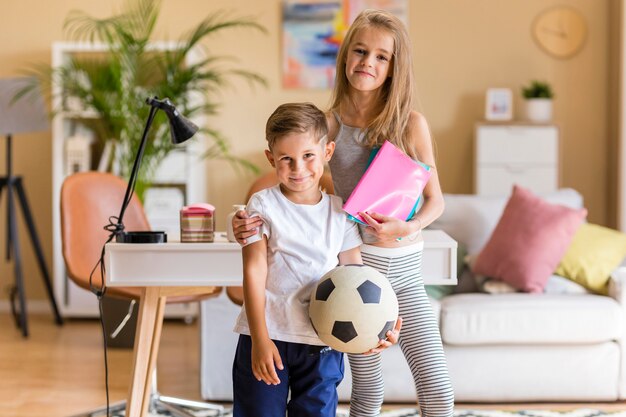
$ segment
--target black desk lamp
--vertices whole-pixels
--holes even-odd
[[[106,244],[114,239],[118,243],[165,243],[167,239],[166,233],[162,231],[132,231],[128,232],[124,231],[123,217],[132,197],[134,190],[149,131],[158,110],[163,110],[169,119],[171,140],[173,144],[181,144],[190,138],[198,131],[198,127],[179,113],[171,102],[167,98],[160,100],[156,97],[146,99],[146,103],[151,107],[133,165],[118,217],[111,216],[109,224],[103,228],[111,233],[103,246],[100,257],[90,274],[90,287],[92,292],[101,300],[106,291],[104,278],[106,274],[104,260]],[[94,273],[99,267],[102,279],[100,286],[95,285],[93,281]]]
[[[123,243],[162,243],[167,241],[166,233],[161,231],[137,232],[132,231],[128,232],[124,231],[123,218],[126,209],[131,199],[134,189],[141,160],[143,156],[149,130],[157,111],[160,109],[165,112],[169,120],[171,140],[173,144],[179,144],[184,142],[190,138],[198,131],[198,127],[179,113],[171,102],[167,98],[160,100],[156,97],[146,99],[146,103],[151,106],[150,112],[144,129],[139,148],[136,155],[121,209],[113,230],[109,230],[115,233],[116,242]]]
[[[28,330],[25,291],[22,271],[20,245],[17,230],[17,216],[15,198],[16,194],[23,214],[31,240],[57,325],[61,325],[63,321],[59,313],[52,289],[51,280],[24,189],[21,176],[15,176],[12,171],[12,135],[18,133],[24,133],[46,131],[49,127],[47,115],[42,97],[35,91],[26,99],[12,101],[16,93],[31,82],[28,78],[9,78],[0,80],[0,135],[6,135],[6,175],[0,177],[0,195],[6,187],[7,195],[7,207],[6,258],[8,262],[13,256],[14,266],[15,283],[10,292],[11,309],[17,327],[21,329],[23,336],[28,338]],[[16,298],[20,300],[17,308]]]
[[[89,286],[94,294],[98,297],[101,317],[103,312],[102,303],[106,290],[105,283],[105,277],[106,273],[104,260],[106,244],[115,239],[117,243],[165,243],[167,239],[166,233],[162,231],[124,231],[123,217],[133,195],[139,169],[145,148],[149,131],[158,110],[163,110],[169,119],[171,142],[176,145],[184,142],[189,139],[198,131],[198,127],[179,113],[171,102],[167,98],[160,100],[156,97],[146,99],[146,104],[151,106],[149,114],[135,158],[118,218],[111,217],[108,225],[104,227],[110,234],[102,249],[100,257],[90,274]],[[105,384],[107,388],[107,398],[106,415],[109,416],[108,373],[106,366],[107,355],[105,342]],[[102,279],[99,287],[93,283],[94,274],[99,266]],[[122,322],[118,329],[122,327],[132,312],[134,301],[130,305],[128,315]],[[102,328],[104,333],[104,325],[102,321]]]

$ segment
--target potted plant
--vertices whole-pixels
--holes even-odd
[[[536,80],[532,80],[528,85],[522,87],[522,94],[526,102],[526,117],[529,121],[536,122],[549,122],[552,118],[552,105],[554,94],[551,86],[546,82]]]
[[[211,13],[174,43],[164,44],[173,46],[157,49],[153,48],[153,34],[160,10],[160,0],[128,0],[119,14],[105,18],[95,18],[81,11],[72,11],[65,20],[64,30],[71,41],[96,43],[104,47],[104,54],[76,55],[60,67],[41,65],[30,70],[36,81],[20,91],[18,98],[39,87],[53,102],[52,114],[76,109],[92,111],[97,116],[90,121],[103,149],[106,140],[114,143],[116,164],[119,168],[119,175],[128,177],[142,134],[149,109],[144,100],[150,96],[169,99],[176,105],[179,112],[192,119],[216,114],[219,106],[216,93],[226,86],[232,77],[240,77],[254,84],[266,85],[264,78],[253,72],[227,65],[227,57],[211,55],[200,43],[208,38],[229,29],[242,28],[265,32],[263,27],[250,18],[233,18],[221,12]],[[151,129],[138,178],[136,191],[139,196],[149,183],[158,165],[173,148],[168,137],[167,119],[159,113]],[[204,157],[227,159],[235,164],[256,171],[255,166],[231,154],[228,142],[219,131],[205,125],[199,131],[211,140]],[[198,57],[194,60],[189,60],[192,54]]]

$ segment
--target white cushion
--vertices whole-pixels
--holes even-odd
[[[544,293],[549,294],[591,294],[591,292],[580,284],[562,276],[553,274],[548,279],[544,288]]]
[[[443,343],[457,345],[507,344],[565,344],[596,343],[620,339],[622,335],[623,321],[621,306],[611,297],[595,295],[562,295],[513,293],[496,295],[484,294],[459,294],[446,297],[441,302],[440,324]]]
[[[553,274],[548,279],[544,288],[543,293],[548,294],[593,294],[590,291],[581,285],[567,278]],[[497,279],[487,278],[482,280],[478,285],[479,285],[483,292],[491,294],[514,293],[519,291],[505,282]],[[474,279],[480,279],[485,277],[478,276]]]
[[[593,401],[615,401],[619,399],[616,388],[619,377],[620,347],[613,341],[600,344],[534,346],[444,346],[456,401],[463,402],[512,402],[565,401],[570,402]],[[494,411],[493,416],[503,416],[507,414]],[[556,417],[559,413],[547,413],[544,415]]]
[[[487,196],[456,194],[444,194],[445,208],[443,214],[428,227],[442,230],[460,243],[465,245],[470,256],[479,253],[490,237],[501,216],[510,196]],[[542,196],[547,201],[553,204],[560,204],[572,208],[583,208],[583,200],[581,194],[572,189],[566,188]]]
[[[589,294],[593,293],[581,285],[567,278],[554,274],[548,278],[543,292],[547,294]],[[470,271],[467,272],[475,282],[475,287],[467,291],[457,291],[457,293],[464,292],[484,292],[492,294],[496,294],[518,292],[517,289],[502,281],[495,279],[491,279],[484,276],[474,274]],[[473,255],[467,255],[464,260],[471,271],[477,258],[477,254]]]

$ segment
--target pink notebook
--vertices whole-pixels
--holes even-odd
[[[418,161],[414,161],[402,151],[386,140],[373,158],[367,169],[351,194],[344,204],[343,208],[352,220],[365,223],[359,212],[374,212],[393,217],[406,221],[412,217],[418,205],[423,190],[431,175],[431,167]]]

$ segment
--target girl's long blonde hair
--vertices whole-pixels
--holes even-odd
[[[409,140],[408,124],[410,113],[413,107],[413,99],[414,81],[409,37],[405,25],[396,17],[390,13],[382,10],[368,9],[360,13],[350,27],[340,48],[337,56],[335,86],[333,91],[331,109],[338,110],[342,101],[348,97],[350,85],[345,73],[345,67],[350,46],[356,33],[367,28],[376,28],[385,30],[393,37],[394,45],[392,64],[390,69],[391,77],[386,80],[382,87],[382,93],[380,98],[384,103],[383,109],[367,126],[366,140],[369,147],[380,146],[387,139],[412,157],[417,159],[414,148]]]

